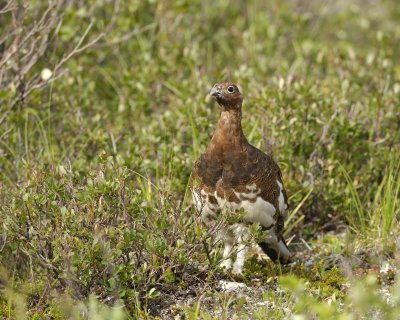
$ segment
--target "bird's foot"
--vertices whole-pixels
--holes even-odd
[[[244,257],[246,256],[239,256],[239,254],[234,264],[233,265],[232,274],[237,275],[242,275],[244,264]]]
[[[241,276],[243,271],[243,267],[234,266],[232,270],[232,274],[237,276]]]
[[[227,271],[229,271],[232,267],[232,261],[229,257],[228,259],[224,259],[220,264],[219,267],[224,270]]]

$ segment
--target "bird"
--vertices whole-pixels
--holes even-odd
[[[224,246],[220,266],[227,271],[231,270],[233,274],[242,274],[248,248],[246,242],[249,238],[249,228],[251,224],[259,224],[265,235],[258,244],[261,249],[273,262],[289,263],[293,255],[287,245],[283,236],[285,214],[288,207],[288,198],[282,180],[282,173],[278,165],[271,156],[263,152],[249,143],[243,132],[241,123],[243,97],[236,84],[229,82],[222,82],[214,85],[210,92],[211,96],[215,98],[220,107],[220,115],[216,128],[210,141],[204,152],[195,163],[191,175],[191,189],[194,206],[205,226],[211,228],[217,220],[223,209],[230,215],[236,215],[242,219],[226,227],[221,236]],[[236,257],[232,264],[235,253]]]

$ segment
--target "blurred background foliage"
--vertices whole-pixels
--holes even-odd
[[[215,270],[215,256],[207,257],[205,247],[213,244],[190,205],[187,183],[193,163],[208,143],[218,116],[218,107],[206,96],[215,81],[230,80],[239,84],[244,96],[244,131],[254,145],[273,154],[281,165],[292,208],[302,203],[296,214],[297,225],[292,232],[308,241],[327,231],[339,231],[348,223],[362,246],[386,254],[394,254],[397,235],[400,144],[400,8],[396,0],[343,1],[199,1],[82,1],[74,0],[40,1],[9,1],[1,3],[0,14],[0,220],[2,226],[0,262],[3,267],[1,284],[24,293],[31,314],[56,314],[53,299],[60,292],[81,301],[93,294],[110,306],[121,300],[128,311],[140,318],[157,309],[151,303],[159,303],[160,292],[183,289],[199,279],[208,282],[205,270]],[[18,312],[8,298],[4,298],[0,315]]]

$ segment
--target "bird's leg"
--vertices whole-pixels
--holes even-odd
[[[242,274],[243,268],[245,261],[247,252],[247,248],[246,245],[241,242],[238,246],[238,250],[237,254],[236,259],[233,266],[232,273],[237,274]]]
[[[243,243],[247,240],[248,236],[248,229],[245,225],[241,224],[237,224],[234,232],[235,234],[238,245],[236,257],[236,259],[234,263],[232,272],[235,274],[242,274],[244,264],[246,259],[247,249],[248,249],[245,243]]]
[[[232,250],[235,243],[235,235],[232,229],[232,227],[227,228],[229,229],[224,230],[220,230],[219,237],[222,239],[224,246],[223,254],[223,258],[220,264],[221,269],[230,270],[232,267],[232,258],[231,260]]]
[[[231,269],[232,267],[232,258],[231,260],[232,251],[235,241],[234,235],[232,232],[232,230],[228,229],[227,231],[222,233],[222,237],[220,233],[220,238],[222,238],[222,241],[224,245],[223,255],[222,256],[222,260],[219,265],[219,267],[226,270],[227,271]]]
[[[230,270],[232,266],[232,261],[230,255],[231,257],[232,249],[233,245],[230,243],[225,241],[224,244],[223,259],[221,263],[220,262],[220,267],[223,269]]]

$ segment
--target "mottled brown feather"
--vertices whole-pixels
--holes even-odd
[[[248,203],[254,203],[252,214],[259,212],[270,216],[270,218],[257,218],[251,221],[262,222],[262,226],[265,230],[269,230],[273,238],[261,242],[260,247],[269,255],[272,260],[278,260],[287,261],[291,254],[282,236],[284,224],[284,212],[280,211],[279,199],[282,191],[284,203],[287,208],[287,197],[282,180],[282,174],[278,165],[271,157],[250,144],[245,137],[241,126],[242,112],[242,97],[237,87],[231,83],[216,84],[210,93],[215,96],[218,103],[222,108],[217,127],[210,142],[205,151],[196,162],[192,172],[191,182],[194,199],[197,203],[197,210],[201,213],[205,224],[209,224],[215,219],[215,215],[219,209],[219,199],[224,199],[229,203],[238,205],[231,208],[240,208],[241,201],[248,209]],[[265,212],[256,203],[260,197],[276,209],[271,213]],[[237,260],[237,269],[240,273],[243,266],[243,257]],[[223,258],[228,259],[225,253]],[[277,184],[278,180],[282,187]],[[227,241],[224,246],[227,248]]]
[[[225,103],[217,98],[222,107],[221,117],[218,122],[216,130],[207,148],[195,165],[192,174],[192,180],[199,182],[200,189],[210,193],[217,191],[217,196],[226,198],[229,201],[236,202],[240,200],[233,194],[233,190],[243,193],[250,191],[245,187],[254,183],[260,188],[261,192],[260,196],[266,201],[274,205],[277,210],[279,209],[278,201],[279,189],[276,183],[277,180],[282,183],[282,175],[278,165],[271,157],[250,144],[245,137],[242,130],[241,123],[242,114],[241,109],[241,104],[242,100],[235,97],[232,103]],[[283,188],[284,199],[287,204],[287,198],[286,193]],[[224,86],[232,85],[228,83]]]

